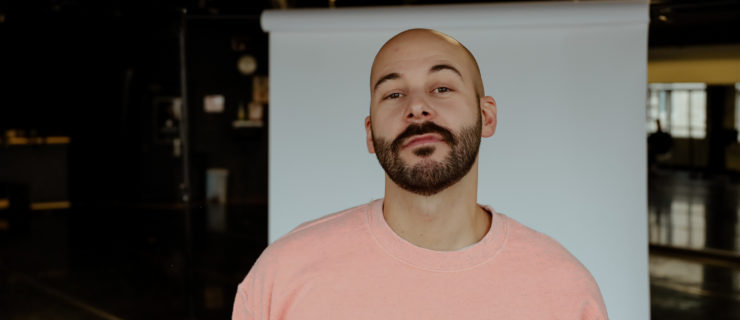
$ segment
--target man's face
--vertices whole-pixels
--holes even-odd
[[[481,136],[481,120],[480,101],[475,89],[474,76],[476,70],[466,53],[451,43],[434,35],[419,34],[393,40],[386,45],[377,56],[371,72],[371,124],[368,128],[368,135],[372,137],[372,148],[377,154],[378,160],[390,178],[402,188],[421,195],[433,195],[454,184],[468,173],[476,160]]]

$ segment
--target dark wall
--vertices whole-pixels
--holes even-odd
[[[3,43],[0,55],[0,86],[2,93],[0,103],[0,134],[9,129],[19,129],[28,134],[70,136],[68,169],[70,178],[69,196],[74,203],[143,202],[173,202],[179,200],[179,184],[182,179],[181,159],[173,156],[173,146],[156,139],[154,99],[180,96],[178,31],[181,23],[179,10],[175,6],[152,6],[123,12],[104,10],[90,13],[90,9],[76,11],[66,8],[64,13],[49,11],[16,11],[0,24],[0,37]],[[189,20],[187,46],[193,169],[193,194],[195,199],[202,199],[205,167],[226,167],[231,173],[230,194],[236,199],[264,199],[266,191],[266,129],[234,130],[232,126],[238,101],[251,101],[251,77],[238,74],[235,59],[242,53],[254,54],[260,65],[259,74],[266,75],[267,39],[259,27],[256,14],[249,20]],[[205,114],[202,110],[202,96],[207,93],[218,93],[226,95],[226,111],[221,114]],[[238,37],[249,44],[245,52],[233,52],[231,37]],[[34,170],[29,161],[27,170]]]
[[[242,53],[256,57],[259,67],[255,75],[267,76],[267,38],[259,26],[258,13],[226,18],[191,9],[186,27],[190,152],[193,202],[188,215],[180,200],[183,156],[176,156],[172,139],[180,136],[176,131],[162,135],[159,110],[155,102],[181,96],[179,34],[182,24],[181,10],[173,5],[162,6],[146,1],[136,7],[89,5],[69,8],[69,2],[59,2],[62,9],[5,10],[0,2],[0,60],[0,136],[9,129],[39,136],[70,136],[70,144],[12,146],[0,144],[0,198],[12,198],[10,209],[0,210],[0,220],[16,232],[14,238],[0,238],[0,254],[6,255],[10,247],[14,253],[0,267],[31,274],[62,274],[61,279],[53,279],[61,290],[125,318],[184,318],[188,312],[215,319],[228,318],[235,288],[267,243],[267,127],[237,129],[232,126],[239,102],[251,102],[253,75],[241,75],[235,64]],[[229,203],[222,207],[205,205],[205,173],[208,168],[229,169]],[[71,201],[71,207],[50,214],[46,211],[28,211],[28,201]],[[203,109],[204,94],[224,94],[226,107],[223,113],[204,113]],[[54,254],[27,254],[26,246]],[[233,50],[233,38],[244,44],[242,51]],[[28,199],[34,189],[42,198]],[[20,176],[29,178],[22,184],[16,183]]]
[[[266,203],[267,169],[267,127],[255,128],[235,128],[232,124],[237,118],[237,111],[239,104],[247,105],[252,99],[252,86],[253,76],[240,74],[237,69],[237,60],[242,54],[253,55],[259,63],[254,75],[267,76],[267,35],[260,31],[258,19],[250,20],[226,19],[222,20],[194,19],[188,23],[187,61],[188,65],[189,103],[191,122],[191,151],[194,161],[193,179],[194,183],[193,190],[196,196],[204,194],[205,168],[225,168],[229,170],[229,199],[239,203]],[[203,97],[211,94],[222,94],[225,98],[225,108],[223,113],[205,113],[203,107]],[[242,49],[233,50],[243,44]]]

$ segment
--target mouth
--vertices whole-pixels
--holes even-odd
[[[403,144],[402,148],[405,149],[438,142],[443,142],[444,140],[440,135],[436,134],[424,134],[422,135],[412,136]]]
[[[456,139],[450,130],[440,126],[430,121],[428,121],[421,124],[411,124],[391,142],[391,150],[395,153],[397,153],[403,149],[412,148],[417,149],[422,146],[434,147],[435,143],[441,142],[445,142],[451,147],[456,145]]]

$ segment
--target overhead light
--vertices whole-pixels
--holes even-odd
[[[663,22],[668,22],[668,17],[666,15],[662,15],[662,14],[658,16],[658,19]]]

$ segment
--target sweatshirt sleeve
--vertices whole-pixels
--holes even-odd
[[[608,316],[605,308],[603,303],[599,303],[595,301],[589,301],[585,301],[580,311],[580,317],[578,317],[578,320],[608,320]]]
[[[588,273],[586,279],[584,280],[585,290],[582,301],[580,305],[578,320],[608,320],[608,316],[604,301],[599,288],[592,276]]]
[[[256,320],[253,313],[249,310],[247,299],[247,293],[244,287],[244,282],[243,282],[238,286],[233,308],[232,317],[233,320]]]
[[[271,305],[274,281],[278,267],[277,258],[268,247],[259,257],[243,281],[238,285],[233,307],[232,316],[232,320],[268,320],[271,316]]]

